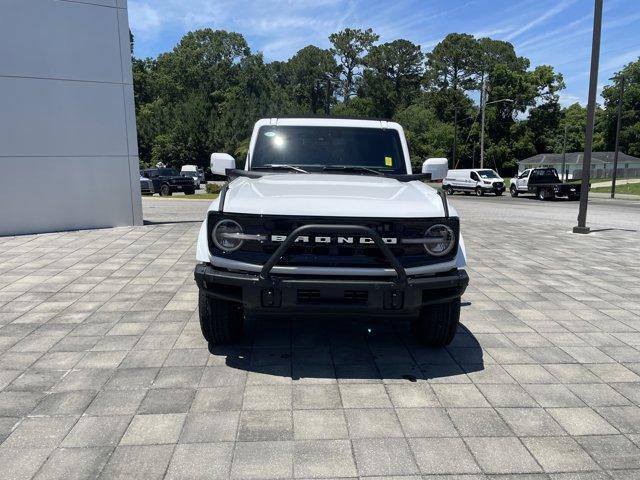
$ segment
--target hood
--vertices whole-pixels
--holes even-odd
[[[331,217],[372,217],[395,218],[444,217],[444,210],[441,199],[435,190],[419,181],[401,182],[392,178],[364,175],[282,173],[252,179],[240,177],[231,182],[225,198],[224,211],[239,213],[273,215],[301,215]],[[455,210],[450,207],[450,215],[457,216]],[[218,206],[215,201],[211,208]]]

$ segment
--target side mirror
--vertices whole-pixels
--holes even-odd
[[[226,153],[212,153],[210,159],[210,166],[212,174],[226,177],[226,169],[233,169],[236,167],[235,160],[232,156]]]
[[[445,158],[428,158],[423,164],[422,169],[422,173],[431,173],[431,181],[441,181],[447,176],[448,172],[448,160]]]

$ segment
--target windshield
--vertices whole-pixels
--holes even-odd
[[[193,177],[198,176],[198,173],[195,171],[182,171],[181,174],[183,176]]]
[[[159,175],[162,176],[178,176],[178,172],[174,169],[168,168],[160,168],[158,171]]]
[[[481,178],[485,179],[492,178],[500,178],[498,174],[495,171],[491,170],[479,170],[478,173],[479,174]]]
[[[326,166],[345,167],[362,167],[392,174],[407,174],[406,167],[399,136],[396,130],[389,129],[346,127],[290,126],[269,127],[260,127],[251,162],[251,168],[258,168],[268,165],[281,165],[298,166],[307,171],[320,171]]]

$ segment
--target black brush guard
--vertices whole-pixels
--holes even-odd
[[[195,278],[198,286],[206,295],[224,300],[242,303],[249,310],[269,310],[273,311],[292,310],[312,311],[316,313],[342,313],[347,312],[373,314],[412,313],[425,305],[447,302],[460,297],[468,286],[468,276],[465,271],[456,269],[430,276],[420,276],[408,277],[404,268],[376,231],[364,225],[327,225],[307,224],[292,231],[263,266],[259,274],[238,273],[216,268],[208,264],[198,264],[195,269]],[[327,232],[358,233],[368,236],[380,250],[396,274],[392,279],[376,277],[348,276],[298,275],[273,275],[272,271],[298,237],[312,231],[318,233]]]

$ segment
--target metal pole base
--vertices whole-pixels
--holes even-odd
[[[590,227],[586,227],[588,226],[582,227],[576,226],[574,227],[573,228],[573,233],[586,234],[590,233]]]

